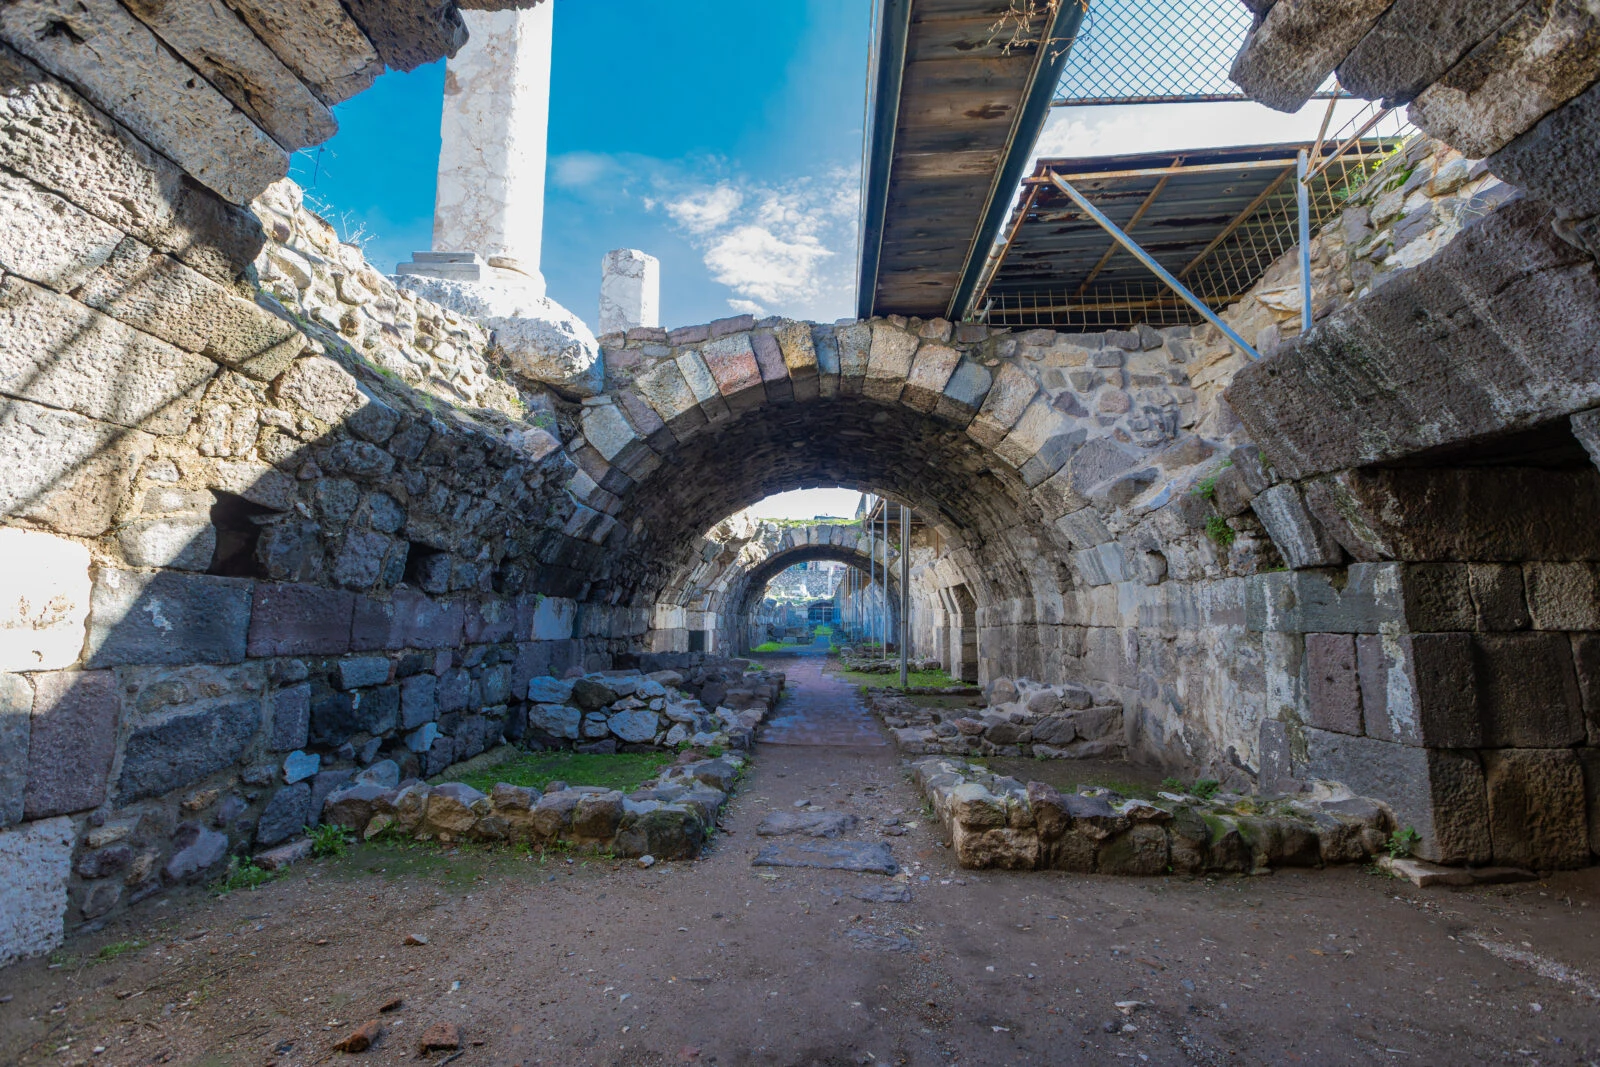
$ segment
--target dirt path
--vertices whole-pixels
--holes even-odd
[[[441,1063],[446,1054],[417,1059],[417,1037],[436,1021],[457,1024],[465,1041],[457,1066],[560,1064],[904,1064],[1589,1063],[1600,1057],[1600,979],[1600,872],[1588,871],[1523,886],[1425,892],[1354,869],[1284,873],[1265,879],[1135,879],[958,871],[926,823],[894,750],[889,746],[765,744],[724,819],[729,830],[702,861],[643,869],[614,862],[516,854],[363,848],[340,860],[319,861],[257,891],[216,899],[199,892],[147,903],[107,930],[72,940],[57,968],[38,960],[1,971],[0,1063],[301,1065],[330,1061],[332,1043],[398,996],[378,1044],[354,1063]],[[857,816],[854,840],[887,841],[909,877],[910,903],[870,903],[851,894],[894,883],[881,875],[752,867],[761,819],[799,803]],[[798,682],[796,702],[851,724],[854,693],[806,659],[782,661]],[[147,941],[110,962],[91,962],[102,946]],[[891,818],[917,824],[898,837],[882,834]]]

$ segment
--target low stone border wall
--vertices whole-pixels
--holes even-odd
[[[1264,874],[1277,867],[1305,867],[1364,862],[1383,849],[1393,824],[1389,811],[1374,801],[1345,794],[1307,794],[1293,800],[1267,802],[1227,793],[1208,800],[1165,792],[1158,803],[1124,799],[1102,788],[1064,795],[1049,785],[997,776],[969,763],[934,757],[913,764],[914,779],[943,826],[960,865],[969,868],[1034,869],[1124,875],[1225,873]]]
[[[1123,706],[1101,701],[1087,687],[1071,684],[1048,686],[1021,679],[1014,683],[1003,679],[989,686],[989,705],[981,710],[932,709],[920,707],[898,693],[874,692],[867,696],[868,707],[881,718],[902,751],[911,754],[939,754],[957,756],[1004,756],[1061,759],[1121,758],[1126,751]]]
[[[746,757],[730,754],[715,758],[694,758],[670,767],[631,794],[611,789],[553,783],[545,790],[499,783],[487,794],[462,783],[400,782],[393,762],[367,769],[354,785],[326,797],[321,814],[325,822],[354,830],[368,840],[386,833],[449,844],[463,841],[591,848],[624,857],[652,856],[657,859],[686,859],[698,856],[733,785],[745,768]]]

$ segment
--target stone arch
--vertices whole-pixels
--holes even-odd
[[[880,577],[884,574],[885,554],[881,550],[870,556],[864,549],[838,544],[796,544],[769,556],[754,567],[731,575],[725,603],[733,609],[727,622],[728,631],[739,651],[745,651],[737,643],[749,630],[748,621],[759,597],[769,581],[788,567],[803,563],[823,560],[840,562],[865,573],[870,564]],[[887,552],[889,566],[887,583],[891,633],[897,633],[901,613],[900,582],[895,567],[899,554]]]

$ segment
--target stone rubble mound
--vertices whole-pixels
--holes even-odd
[[[986,707],[972,710],[924,708],[894,694],[874,693],[868,696],[869,707],[879,715],[902,751],[913,754],[1028,757],[1044,759],[1122,759],[1126,751],[1122,706],[1097,697],[1091,690],[1078,684],[1044,685],[1025,678],[1014,680],[1000,678],[988,685]]]
[[[1126,799],[1106,788],[1083,788],[1068,794],[1042,782],[1022,783],[965,762],[932,757],[913,764],[914,780],[934,809],[960,865],[967,868],[1035,869],[1122,875],[1226,873],[1265,874],[1278,867],[1307,867],[1364,862],[1383,849],[1394,822],[1391,813],[1379,803],[1324,784],[1287,802],[1220,792],[1209,799],[1163,792],[1156,801]]]
[[[744,672],[749,661],[733,660],[718,666],[696,668],[688,674],[673,669],[645,674],[635,669],[594,672],[574,678],[535,677],[527,689],[529,739],[551,747],[573,747],[580,752],[614,752],[620,749],[673,748],[685,743],[698,747],[748,750],[753,743],[754,731],[774,703],[785,681],[781,672]]]
[[[561,843],[631,858],[647,855],[660,859],[688,859],[698,856],[732,787],[745,768],[746,758],[735,753],[709,759],[685,752],[685,758],[629,794],[613,789],[552,783],[544,790],[499,783],[487,794],[458,781],[432,785],[416,780],[384,782],[385,776],[397,780],[398,766],[374,764],[351,786],[327,796],[321,812],[324,821],[359,832],[367,839],[390,833],[423,841],[511,843],[547,847]]]

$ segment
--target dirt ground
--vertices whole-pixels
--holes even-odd
[[[146,902],[98,932],[73,937],[57,956],[0,970],[0,1064],[306,1065],[335,1060],[332,1044],[368,1019],[382,1019],[382,1037],[356,1064],[444,1063],[449,1052],[418,1058],[417,1039],[434,1022],[455,1023],[464,1039],[456,1065],[1101,1064],[1600,1063],[1600,871],[1591,869],[1518,886],[1426,891],[1356,868],[1287,872],[1264,878],[1119,878],[958,870],[928,823],[893,748],[766,744],[729,805],[723,833],[701,861],[654,866],[551,854],[363,846],[344,857],[313,862],[260,889],[219,898],[197,889]],[[880,875],[751,867],[761,817],[804,800],[861,818],[856,839],[888,841],[909,878],[910,903],[865,903],[851,893],[891,881]],[[781,662],[806,697],[853,701],[852,690],[821,675],[817,660]],[[902,836],[882,836],[890,818],[916,824]]]

